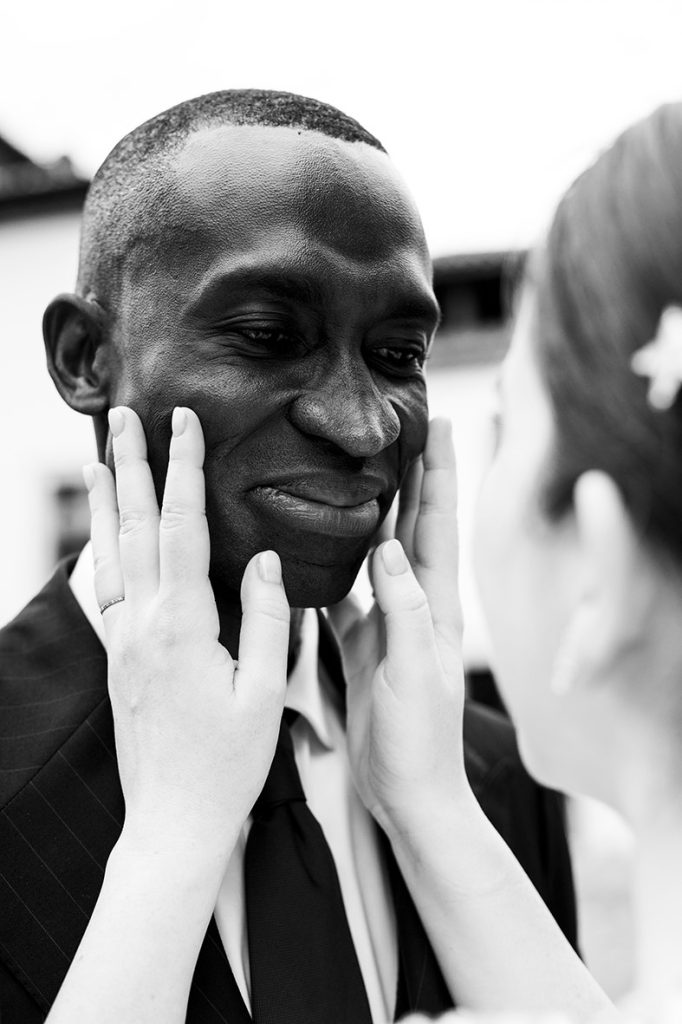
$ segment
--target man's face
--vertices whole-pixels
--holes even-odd
[[[205,433],[207,506],[212,548],[211,575],[215,588],[237,592],[246,562],[256,551],[272,547],[281,555],[288,598],[295,607],[333,603],[347,592],[409,464],[423,448],[427,424],[427,406],[422,364],[436,324],[437,309],[430,282],[430,265],[418,216],[386,156],[364,144],[341,142],[313,132],[284,128],[225,127],[197,131],[176,156],[163,188],[162,212],[150,233],[144,228],[128,254],[112,336],[120,355],[110,404],[129,404],[140,414],[147,432],[150,462],[160,494],[165,474],[172,408],[183,404],[197,411]]]

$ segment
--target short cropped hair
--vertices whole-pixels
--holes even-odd
[[[317,132],[350,143],[364,143],[385,153],[382,143],[356,121],[333,106],[314,99],[280,91],[245,89],[218,91],[185,101],[151,118],[126,135],[108,155],[94,176],[87,195],[83,213],[77,291],[83,296],[94,296],[106,305],[109,297],[113,297],[132,232],[138,235],[148,222],[150,196],[157,195],[172,155],[193,131],[214,125],[285,127]]]
[[[581,473],[596,468],[608,473],[619,487],[635,524],[654,548],[682,567],[682,392],[668,411],[653,409],[647,399],[648,381],[632,372],[631,356],[655,336],[661,316],[669,305],[682,306],[682,103],[667,104],[629,129],[573,184],[559,205],[543,249],[537,253],[529,274],[536,279],[538,316],[533,333],[540,371],[548,390],[553,412],[555,436],[542,496],[545,513],[556,520],[572,507],[574,485]]]

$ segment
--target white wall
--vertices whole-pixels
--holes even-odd
[[[46,371],[40,321],[45,304],[58,292],[73,289],[77,262],[78,214],[63,213],[0,223],[0,379],[3,385],[0,406],[0,622],[8,620],[42,584],[50,572],[56,527],[51,497],[57,483],[79,477],[81,464],[96,457],[91,421],[70,411],[60,399]]]

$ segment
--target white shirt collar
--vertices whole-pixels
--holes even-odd
[[[307,721],[322,745],[330,750],[334,746],[328,716],[334,712],[329,699],[321,685],[318,653],[319,633],[319,625],[317,615],[314,609],[305,609],[301,625],[301,642],[297,661],[289,676],[285,706],[299,712]]]
[[[102,644],[106,648],[106,638],[102,618],[96,596],[94,582],[94,571],[92,547],[91,542],[88,542],[80,553],[70,576],[69,582],[72,592],[80,607]]]
[[[335,713],[320,683],[318,656],[319,626],[315,609],[305,609],[301,624],[301,641],[298,659],[289,677],[285,706],[298,712],[308,723],[319,741],[325,748],[330,749],[334,746],[329,723],[329,715]],[[106,638],[101,614],[95,592],[92,546],[89,541],[81,552],[70,576],[69,583],[74,596],[102,644],[106,648]]]

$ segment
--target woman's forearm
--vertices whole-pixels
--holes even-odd
[[[197,851],[147,852],[128,842],[124,833],[110,855],[101,892],[86,931],[48,1019],[49,1024],[70,1024],[74,1021],[96,1021],[100,1024],[180,1024],[185,1020],[189,990],[198,954],[212,913],[225,867],[225,855]]]
[[[452,807],[421,808],[408,827],[404,825],[390,836],[393,850],[426,929],[448,985],[459,1006],[484,1011],[565,1011],[576,1021],[617,1020],[619,1015],[565,938],[526,874],[471,795],[471,799]]]

